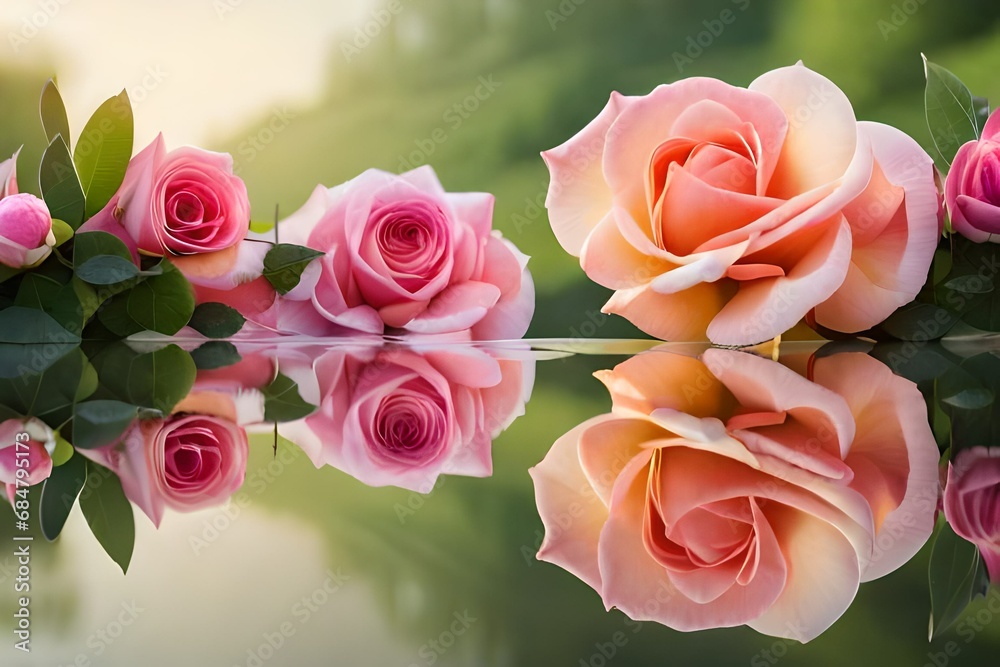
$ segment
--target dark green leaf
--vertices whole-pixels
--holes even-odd
[[[929,569],[929,577],[931,600],[931,608],[930,639],[937,637],[955,622],[977,594],[981,592],[982,580],[982,565],[978,548],[973,544],[958,536],[947,523],[942,522],[933,544]]]
[[[62,284],[55,280],[39,273],[30,273],[23,279],[15,301],[15,305],[44,311],[70,333],[82,332],[85,312],[80,300],[80,296],[72,284]]]
[[[79,336],[68,331],[48,314],[40,310],[18,306],[13,306],[0,312],[0,343],[36,344],[62,344],[77,345],[80,341]]]
[[[21,357],[22,366],[16,369],[21,373],[5,378],[0,378],[0,403],[9,406],[23,415],[33,415],[42,417],[68,409],[81,396],[81,385],[89,362],[78,346],[67,347],[54,345],[17,346],[31,350],[33,357]]]
[[[242,359],[235,345],[225,341],[210,341],[203,344],[191,352],[191,356],[199,370],[211,370],[226,367],[237,363]]]
[[[925,96],[925,110],[927,123],[934,143],[945,164],[949,167],[960,145],[978,138],[979,132],[972,94],[966,86],[950,71],[927,60],[924,55],[926,81]]]
[[[265,420],[269,422],[284,422],[293,421],[304,418],[316,410],[316,407],[306,402],[299,393],[297,385],[288,377],[279,373],[273,382],[261,391],[265,398]]]
[[[162,274],[147,278],[130,289],[114,297],[100,313],[101,322],[109,329],[119,335],[126,336],[146,330],[168,335],[174,335],[189,322],[194,311],[195,303],[193,290],[181,272],[168,261],[164,260],[161,265],[163,270]]]
[[[239,332],[245,322],[245,318],[235,309],[220,303],[209,302],[198,305],[195,309],[189,323],[192,328],[209,338],[227,338]]]
[[[88,460],[87,465],[87,477],[84,489],[80,496],[80,507],[92,532],[107,553],[121,568],[124,574],[127,570],[133,553],[135,537],[135,527],[132,507],[124,493],[120,480],[113,472]]]
[[[122,182],[132,154],[134,131],[133,115],[127,94],[124,90],[117,96],[109,99],[99,107],[84,128],[77,143],[73,156],[86,199],[86,217],[91,217],[101,210],[115,194]]]
[[[286,294],[297,286],[305,269],[312,260],[325,254],[307,247],[290,244],[277,244],[271,248],[265,256],[263,274],[279,294]]]
[[[138,414],[138,407],[124,402],[112,400],[96,400],[79,403],[74,406],[73,428],[73,444],[80,449],[90,449],[117,443],[122,435],[136,419]]]
[[[6,380],[13,380],[28,375],[42,373],[66,355],[78,349],[77,344],[12,344],[0,343],[0,387],[7,386]],[[4,395],[0,389],[0,396]]]
[[[941,402],[947,405],[965,410],[974,410],[981,409],[990,405],[994,402],[994,396],[992,391],[984,388],[968,388],[962,390],[955,394],[940,398]]]
[[[79,233],[75,236],[73,253],[74,267],[77,269],[92,258],[111,255],[130,260],[132,256],[128,248],[122,240],[113,234],[101,231]]]
[[[122,342],[104,347],[93,359],[98,371],[101,386],[106,393],[100,398],[112,398],[137,406],[155,409],[167,415],[178,402],[187,396],[193,386],[197,370],[191,355],[173,344],[151,352],[139,353]]]
[[[61,135],[68,144],[70,140],[69,124],[65,106],[54,80],[50,79],[43,88],[40,100],[40,115],[47,141],[52,142],[56,137]]]
[[[131,260],[114,255],[100,255],[87,260],[77,268],[76,272],[80,279],[90,284],[97,285],[111,285],[121,283],[133,279],[139,275],[139,269]]]
[[[973,104],[977,125],[977,136],[981,135],[990,114],[990,106],[988,100],[985,98],[977,96],[973,96]]]
[[[55,540],[61,532],[70,513],[86,481],[86,459],[79,454],[73,454],[64,464],[54,467],[50,476],[43,485],[40,503],[40,525],[44,536],[50,541]]]
[[[992,276],[988,276],[984,278],[978,275],[963,275],[948,280],[944,283],[944,287],[951,290],[968,294],[985,294],[993,291],[994,287]]]
[[[51,142],[42,157],[39,174],[39,184],[51,216],[62,220],[75,230],[81,225],[84,219],[86,204],[85,195],[66,143],[62,136],[57,136]]]

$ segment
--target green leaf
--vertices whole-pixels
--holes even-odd
[[[926,79],[925,98],[925,111],[927,123],[934,143],[945,164],[949,167],[961,144],[978,139],[979,131],[972,93],[956,76],[946,69],[927,60],[923,55]]]
[[[934,540],[929,568],[929,578],[931,601],[931,618],[929,632],[929,639],[937,637],[954,623],[976,595],[983,593],[983,567],[978,548],[973,544],[958,536],[947,523],[943,522]]]
[[[241,357],[235,345],[226,341],[210,341],[203,344],[191,352],[191,356],[199,370],[211,370],[225,367],[238,363]]]
[[[36,272],[27,274],[22,281],[15,300],[15,305],[44,311],[70,333],[82,332],[86,314],[85,309],[81,302],[81,295],[73,284],[63,284],[52,278]]]
[[[94,400],[76,404],[74,408],[73,423],[73,441],[76,448],[83,449],[91,449],[117,443],[125,431],[131,426],[138,416],[138,406],[114,400]]]
[[[188,395],[194,383],[197,370],[190,354],[175,345],[169,345],[151,352],[139,353],[123,343],[117,343],[106,347],[94,357],[94,363],[97,368],[101,385],[110,395],[101,398],[115,398],[123,402],[160,411],[168,415],[177,403]]]
[[[279,373],[271,384],[261,390],[265,398],[265,421],[272,422],[288,422],[304,418],[316,410],[316,407],[306,402],[299,393],[297,385],[288,377]]]
[[[80,496],[80,507],[92,532],[107,553],[121,568],[126,573],[134,550],[135,534],[134,517],[132,507],[124,493],[120,480],[113,472],[87,460],[87,476],[84,489]]]
[[[263,275],[280,295],[286,294],[297,286],[305,269],[312,260],[325,254],[307,247],[290,244],[277,244],[271,248],[265,256]]]
[[[101,255],[91,258],[82,263],[76,270],[78,277],[85,282],[94,285],[115,285],[133,279],[139,275],[139,269],[131,260],[114,255]]]
[[[957,323],[958,319],[954,314],[947,310],[933,304],[914,302],[900,308],[882,323],[881,328],[890,335],[900,340],[935,340],[941,338]]]
[[[55,440],[55,446],[54,451],[51,457],[54,466],[57,467],[64,465],[73,456],[74,450],[72,446],[57,430],[54,434]]]
[[[74,454],[70,449],[71,457],[61,465],[54,467],[50,476],[43,485],[40,503],[40,524],[43,535],[50,541],[55,540],[61,532],[70,513],[87,480],[87,460],[79,454]]]
[[[77,345],[80,341],[79,336],[68,331],[47,313],[33,308],[26,308],[22,306],[12,306],[0,312],[0,343],[33,344],[60,344]]]
[[[83,377],[88,361],[78,346],[68,347],[68,351],[64,351],[63,346],[49,345],[18,346],[31,351],[31,356],[13,357],[22,364],[15,369],[21,372],[13,374],[4,373],[0,380],[0,403],[16,410],[21,414],[42,417],[62,411],[67,411],[78,398]],[[0,345],[0,358],[5,352]],[[0,366],[5,366],[10,362],[4,361]]]
[[[977,136],[981,135],[990,114],[990,108],[988,100],[985,98],[977,96],[973,96],[973,107],[975,114],[977,129]]]
[[[221,303],[207,302],[197,306],[188,324],[197,331],[209,338],[227,338],[239,332],[245,323],[245,319],[236,309]]]
[[[985,294],[994,291],[994,284],[991,276],[982,277],[978,275],[963,275],[949,280],[944,283],[944,287],[951,290],[968,294]]]
[[[51,142],[42,156],[39,174],[39,184],[43,194],[43,198],[49,210],[51,217],[62,220],[75,230],[83,223],[86,206],[86,198],[67,145],[62,136],[56,136]]]
[[[65,356],[78,349],[77,344],[12,344],[0,343],[0,397],[4,396],[3,387],[7,387],[7,381],[14,380],[30,374],[41,374]],[[0,405],[4,400],[0,399]]]
[[[83,129],[76,146],[73,156],[86,197],[86,217],[91,217],[104,208],[120,187],[132,154],[134,131],[133,115],[127,93],[124,89],[118,96],[109,99],[99,107]]]
[[[69,240],[74,236],[74,231],[72,227],[62,220],[56,219],[52,219],[52,228],[55,239],[56,240],[55,247],[59,247]]]
[[[140,282],[126,292],[117,295],[100,311],[99,318],[106,327],[118,335],[127,336],[146,330],[168,335],[174,335],[189,322],[195,308],[194,290],[180,271],[165,259],[162,263],[162,274],[151,276]]]
[[[73,250],[74,268],[78,269],[89,260],[96,257],[110,255],[130,260],[132,256],[128,248],[122,240],[116,236],[107,232],[99,231],[79,233],[75,237]]]
[[[50,143],[58,136],[62,136],[68,145],[70,138],[69,124],[64,103],[53,79],[49,79],[43,88],[40,99],[40,114],[43,127],[47,139]]]
[[[989,406],[993,403],[995,398],[993,392],[985,388],[966,388],[954,394],[940,398],[941,403],[957,408],[965,410],[977,410]]]

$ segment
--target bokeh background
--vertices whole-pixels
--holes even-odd
[[[137,113],[137,150],[162,131],[170,147],[190,143],[231,153],[250,190],[255,221],[295,211],[319,182],[331,187],[370,167],[397,171],[431,163],[448,189],[488,191],[497,195],[495,226],[531,257],[539,303],[530,336],[637,336],[628,324],[598,315],[608,293],[586,281],[574,258],[564,255],[548,228],[543,205],[548,176],[537,153],[565,141],[600,111],[612,90],[641,95],[661,83],[698,74],[745,86],[763,71],[802,60],[837,83],[854,103],[858,118],[892,123],[931,148],[924,120],[921,52],[959,75],[975,93],[1000,102],[1000,6],[993,0],[672,0],[172,0],[5,0],[0,9],[0,158],[22,146],[19,175],[23,190],[36,190],[36,168],[45,143],[35,109],[43,81],[56,74],[76,133],[99,103],[125,86]],[[632,625],[618,612],[605,612],[597,595],[570,575],[533,559],[541,533],[527,472],[559,434],[608,406],[590,371],[617,362],[606,356],[539,362],[534,396],[525,415],[496,442],[494,477],[488,480],[449,479],[426,498],[387,489],[369,489],[332,470],[318,471],[286,444],[276,465],[267,438],[257,439],[247,490],[251,503],[237,510],[170,517],[157,532],[141,516],[133,567],[125,578],[94,544],[77,512],[56,546],[36,545],[36,651],[29,659],[12,651],[9,635],[0,648],[0,665],[370,665],[938,665],[994,664],[1000,649],[1000,625],[985,608],[972,610],[974,632],[927,642],[926,552],[897,574],[865,586],[853,607],[826,635],[803,647],[741,629],[683,634],[649,624]],[[11,557],[0,549],[0,610],[13,606]],[[466,612],[476,620],[440,652],[451,623]],[[296,631],[271,652],[259,650],[286,621]],[[196,542],[213,524],[226,526],[205,550]],[[341,584],[336,593],[320,595],[330,571]],[[9,543],[9,521],[0,521],[0,544]],[[325,600],[304,608],[302,596]]]

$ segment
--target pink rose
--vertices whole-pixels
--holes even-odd
[[[7,498],[14,504],[16,490],[41,483],[50,476],[53,465],[50,455],[55,446],[55,437],[51,428],[36,418],[28,419],[9,419],[0,423],[0,484],[4,485]],[[22,485],[17,486],[19,478]]]
[[[282,371],[297,381],[302,397],[319,408],[303,420],[278,425],[279,434],[300,446],[317,466],[331,465],[372,486],[392,485],[425,493],[430,491],[441,473],[485,478],[492,473],[491,440],[522,412],[534,379],[534,362],[498,359],[479,349],[429,349],[422,352],[404,348],[360,348],[350,351],[339,349],[330,350],[311,363],[281,363]]]
[[[240,243],[248,234],[250,219],[250,206],[245,183],[233,173],[233,161],[230,155],[185,146],[167,153],[162,135],[158,135],[152,144],[132,158],[120,189],[105,208],[84,225],[79,231],[106,231],[122,238],[134,252],[156,256],[170,256],[183,272],[198,271],[206,264],[217,274],[236,266]]]
[[[945,194],[952,227],[958,233],[976,242],[1000,242],[1000,223],[1000,113],[996,110],[989,116],[979,141],[970,141],[961,146],[956,155],[946,179]]]
[[[49,255],[55,244],[55,238],[52,228],[52,220],[47,207],[43,201],[30,194],[11,194],[0,199],[0,264],[15,268],[25,268],[37,265]]]
[[[126,432],[118,444],[91,450],[79,450],[83,455],[112,470],[120,477],[125,494],[159,527],[166,507],[183,512],[221,504],[240,488],[245,478],[248,455],[248,437],[243,425],[263,422],[263,396],[257,389],[273,380],[275,369],[272,361],[254,355],[249,355],[233,366],[211,371],[200,371],[194,388],[174,409],[174,413],[166,418],[136,421]]]
[[[973,543],[978,547],[987,567],[992,582],[1000,584],[1000,449],[980,446],[961,450],[953,461],[949,463],[944,496],[944,510],[946,518],[956,534]]]
[[[505,339],[523,336],[534,309],[534,294],[526,257],[491,229],[494,197],[479,193],[446,193],[431,168],[423,167],[399,176],[372,169],[333,189],[318,187],[305,205],[280,224],[281,241],[306,246],[326,253],[307,269],[299,286],[285,297],[277,299],[272,311],[250,315],[256,321],[287,332],[326,335],[349,331],[377,334],[394,331],[424,334],[467,332],[473,339]]]
[[[917,388],[868,356],[852,353],[816,360],[814,383],[772,361],[741,352],[710,349],[699,360],[659,350],[642,354],[597,375],[612,393],[612,412],[589,420],[558,440],[542,462],[531,471],[546,535],[537,557],[568,569],[597,590],[608,608],[617,607],[635,620],[653,620],[683,631],[746,624],[762,633],[808,642],[829,627],[850,605],[861,583],[887,574],[911,558],[931,535],[938,492],[937,449],[927,423],[924,402]]]
[[[882,124],[857,121],[849,100],[831,81],[799,64],[765,73],[744,90],[709,78],[692,78],[661,86],[645,97],[613,96],[599,116],[570,141],[543,154],[552,176],[547,201],[551,225],[562,247],[579,258],[588,277],[616,292],[603,310],[624,316],[647,333],[669,340],[709,340],[722,344],[754,344],[787,331],[815,308],[815,322],[836,331],[857,332],[871,327],[914,298],[926,280],[938,237],[937,203],[932,160],[908,135]]]

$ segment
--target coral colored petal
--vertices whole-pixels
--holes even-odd
[[[627,290],[618,290],[601,311],[621,315],[645,332],[660,339],[678,341],[701,341],[706,339],[706,330],[713,319],[736,292],[736,284],[712,283],[701,283],[683,291],[672,294],[662,294],[653,290],[651,284]]]
[[[608,132],[616,118],[636,99],[613,93],[603,111],[581,131],[567,142],[542,154],[551,176],[546,202],[550,223],[557,239],[565,250],[575,256],[579,255],[589,234],[611,208],[612,196],[602,173],[602,157]]]

